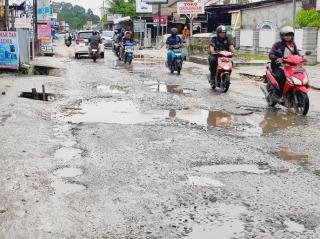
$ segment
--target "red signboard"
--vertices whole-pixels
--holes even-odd
[[[167,16],[160,16],[160,24],[164,26],[168,25],[167,24]],[[153,16],[153,23],[154,25],[158,25],[159,23],[159,16]]]

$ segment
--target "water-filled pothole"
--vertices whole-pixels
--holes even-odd
[[[269,170],[261,169],[256,165],[254,164],[241,164],[237,165],[233,164],[222,164],[220,165],[215,165],[203,166],[194,168],[194,169],[203,173],[209,173],[207,174],[216,173],[235,173],[242,172],[256,174],[263,174],[269,172]]]
[[[62,180],[58,179],[53,182],[52,181],[51,188],[52,186],[55,190],[55,194],[58,195],[70,194],[78,192],[83,190],[86,189],[86,186],[82,184],[75,182],[66,182]]]
[[[165,111],[154,111],[142,112],[136,107],[132,101],[110,101],[108,102],[84,102],[81,104],[82,114],[78,115],[73,115],[67,118],[67,120],[76,123],[85,122],[92,123],[99,122],[103,123],[126,124],[133,124],[144,123],[157,120],[164,119],[167,117],[168,113]]]
[[[213,187],[223,187],[224,185],[223,183],[217,180],[210,178],[202,176],[201,177],[197,176],[189,176],[188,179],[188,183],[192,185],[200,186]]]
[[[275,155],[283,160],[284,160],[290,163],[295,164],[302,166],[305,166],[311,163],[309,161],[309,157],[308,155],[298,154],[291,153],[288,148],[284,148],[278,151],[274,152]]]
[[[180,86],[178,85],[174,85],[162,83],[158,82],[160,83],[151,86],[151,91],[155,92],[166,93],[170,93],[178,95],[182,95],[191,94],[191,93],[196,91],[196,90],[184,88],[180,88]]]
[[[112,94],[124,94],[125,92],[125,87],[124,87],[117,85],[98,85],[97,88],[98,91],[100,92]]]
[[[53,174],[56,176],[64,178],[72,177],[76,177],[81,175],[83,174],[83,170],[78,168],[66,167],[64,168],[60,168],[54,171]]]
[[[68,160],[80,157],[82,152],[80,149],[69,147],[61,147],[56,151],[54,155],[55,159]]]
[[[59,77],[63,76],[63,75],[65,71],[64,69],[50,67],[44,66],[34,66],[33,73],[35,75],[42,75],[55,76]]]

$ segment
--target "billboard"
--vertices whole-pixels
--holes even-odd
[[[18,41],[17,32],[13,31],[0,31],[0,68],[5,69],[18,69],[19,67],[19,46]]]
[[[142,1],[143,0],[136,0],[136,12],[139,13],[152,13],[152,5]]]
[[[199,1],[195,2],[178,2],[177,5],[177,13],[180,14],[204,14],[205,11],[204,6],[204,2],[202,1]]]
[[[15,20],[14,24],[15,28],[19,28],[30,29],[32,28],[32,19],[33,18],[24,16],[20,18],[15,18]]]
[[[38,24],[37,26],[38,30],[38,39],[46,39],[51,37],[51,22],[49,21],[47,22],[42,24]]]
[[[40,22],[45,22],[50,21],[51,17],[51,9],[50,0],[38,0],[37,11],[37,21]]]

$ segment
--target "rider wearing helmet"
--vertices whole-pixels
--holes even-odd
[[[102,42],[102,40],[100,36],[96,30],[94,30],[92,35],[89,40],[91,49],[93,47],[99,48],[99,44],[103,43]]]
[[[235,49],[232,42],[228,39],[226,27],[223,25],[221,25],[216,28],[217,36],[213,37],[210,42],[209,47],[210,54],[209,57],[210,74],[210,80],[213,81],[215,80],[217,67],[218,62],[218,58],[217,53],[220,51],[229,51],[233,53],[235,52]]]
[[[128,40],[129,41],[132,43],[133,41],[132,36],[132,32],[130,31],[126,31],[125,30],[124,35],[121,42],[120,57],[122,59],[123,59],[125,47],[125,44]]]
[[[280,36],[281,40],[273,45],[273,46],[269,54],[269,57],[271,61],[271,65],[272,71],[275,75],[281,89],[277,92],[279,97],[283,96],[282,95],[283,89],[286,79],[283,69],[281,67],[282,62],[283,62],[282,58],[287,56],[290,55],[299,55],[299,53],[296,45],[294,41],[294,30],[291,26],[287,26],[282,28],[280,32]]]
[[[177,35],[178,31],[177,28],[172,28],[171,31],[171,36],[168,37],[166,41],[166,46],[168,50],[167,57],[167,66],[170,66],[173,60],[173,56],[172,49],[179,48],[181,48],[183,44],[183,42],[181,38]]]

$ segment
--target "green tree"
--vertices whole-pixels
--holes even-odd
[[[127,0],[129,1],[121,0],[114,0],[111,4],[109,11],[112,14],[121,14],[124,16],[128,16],[132,17],[137,15],[136,12],[135,0]]]
[[[320,13],[315,9],[313,8],[309,10],[299,10],[296,15],[296,22],[299,27],[320,27]]]

